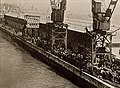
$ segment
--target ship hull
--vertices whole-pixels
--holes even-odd
[[[28,42],[22,38],[20,37],[15,36],[14,34],[7,30],[2,28],[0,28],[0,32],[2,32],[3,37],[4,37],[11,42],[15,42],[16,43],[21,47],[27,51],[34,57],[37,59],[38,59],[43,62],[50,66],[53,69],[50,69],[54,71],[58,74],[66,78],[75,84],[80,87],[87,88],[116,88],[110,85],[106,85],[106,83],[102,82],[96,78],[86,73],[82,72],[82,74],[80,74],[80,72],[78,68],[76,68],[70,64],[64,61],[52,54],[39,47],[38,47],[35,45],[29,42]]]

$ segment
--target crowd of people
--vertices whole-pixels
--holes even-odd
[[[94,66],[92,69],[91,59],[89,58],[91,58],[89,54],[88,56],[88,54],[84,52],[76,53],[69,49],[65,50],[66,49],[58,45],[54,45],[53,50],[51,48],[51,42],[49,42],[43,39],[40,39],[40,37],[35,37],[29,38],[31,37],[26,37],[26,39],[30,41],[32,43],[33,43],[49,52],[50,52],[62,59],[67,62],[68,62],[73,65],[77,67],[81,70],[86,72],[97,77],[108,80],[113,82],[120,83],[120,69],[117,69],[120,67],[116,66],[118,68],[114,69],[116,68],[111,68],[107,69],[106,67],[102,66]],[[113,67],[115,67],[114,65]],[[93,69],[94,67],[94,71]]]

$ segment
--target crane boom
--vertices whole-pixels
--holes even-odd
[[[56,9],[57,8],[55,2],[55,0],[50,0],[51,4],[51,8],[54,9]]]
[[[51,8],[53,9],[57,9],[66,10],[66,0],[56,0],[58,1],[54,0],[50,0],[51,4]]]
[[[111,1],[106,11],[106,16],[108,16],[108,20],[109,22],[111,18],[117,4],[118,0],[111,0]]]

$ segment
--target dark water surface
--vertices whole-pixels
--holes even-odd
[[[79,88],[73,84],[69,81],[61,77],[47,68],[51,68],[50,67],[39,61],[32,57],[31,56],[29,53],[20,48],[17,44],[13,44],[7,41],[3,38],[1,36],[1,32],[0,35],[0,88]]]

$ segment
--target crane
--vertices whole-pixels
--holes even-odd
[[[94,31],[98,31],[103,30],[101,31],[106,31],[110,29],[110,20],[114,11],[117,4],[118,0],[111,0],[109,5],[105,12],[102,12],[101,9],[101,0],[92,0],[92,6],[93,20],[93,27]]]
[[[66,0],[50,0],[51,4],[52,11],[51,16],[51,20],[57,24],[59,24],[56,22],[62,23],[64,20],[64,12],[66,9]]]
[[[50,0],[51,4],[52,13],[51,14],[51,20],[53,21],[52,24],[53,24],[52,31],[52,51],[54,49],[54,45],[56,45],[63,46],[66,50],[67,48],[67,31],[68,25],[63,23],[64,19],[64,13],[66,9],[66,5],[67,1],[65,0]]]
[[[110,21],[113,14],[118,1],[119,0],[111,0],[109,4],[107,9],[104,11],[102,11],[102,10],[101,6],[102,8],[101,2],[102,4],[102,0],[92,0],[92,5],[93,21],[93,31],[91,32],[92,36],[92,62],[93,65],[102,66],[107,66],[105,67],[111,66],[112,58],[112,53],[111,55],[112,49],[111,50],[112,40],[112,32],[110,35],[108,32],[110,29]]]

